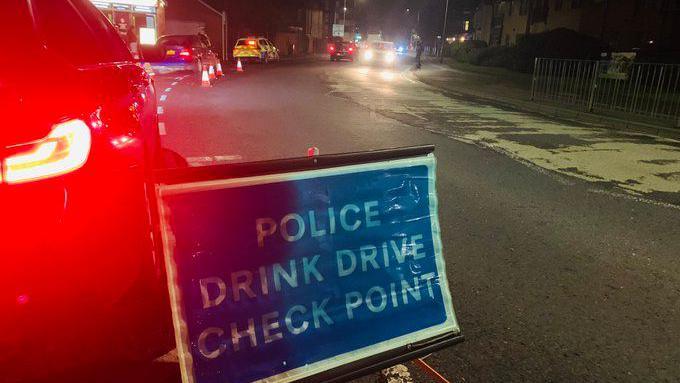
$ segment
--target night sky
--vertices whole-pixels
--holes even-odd
[[[442,33],[444,13],[446,0],[357,0],[357,10],[365,7],[365,17],[362,21],[366,23],[369,28],[374,27],[380,28],[388,38],[398,39],[400,35],[407,34],[409,29],[416,29],[418,33],[426,39],[433,38]],[[471,17],[471,12],[480,0],[450,0],[449,8],[449,20],[447,30],[447,35],[460,32],[463,26],[463,20]],[[418,23],[418,14],[420,14],[420,23]]]
[[[398,40],[406,36],[411,29],[416,29],[419,34],[427,39],[433,38],[441,33],[446,0],[347,0],[349,10],[348,18],[354,17],[360,26],[362,33],[382,31],[388,39]],[[271,33],[281,29],[285,30],[291,19],[296,19],[296,11],[306,4],[323,4],[324,0],[250,0],[246,1],[228,0],[203,0],[219,9],[225,9],[229,12],[230,27],[241,29],[248,29],[239,33]],[[450,0],[448,31],[447,35],[462,31],[463,20],[471,18],[472,12],[480,0]],[[420,24],[416,21],[420,12]],[[410,12],[405,11],[410,8]]]

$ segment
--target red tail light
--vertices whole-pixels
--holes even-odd
[[[350,53],[353,52],[354,48],[353,50],[353,47],[349,47],[348,50]]]
[[[333,45],[330,45],[328,48],[329,51],[332,52],[336,49],[335,48]]]
[[[86,123],[81,120],[71,120],[55,125],[47,137],[31,143],[12,148],[20,150],[16,153],[2,161],[2,176],[0,180],[10,184],[24,183],[59,176],[74,171],[82,167],[88,159],[91,146],[91,132]]]
[[[191,57],[191,51],[192,50],[184,48],[186,49],[182,49],[179,54],[182,57]]]
[[[254,40],[248,40],[248,42],[247,42],[249,46],[254,46],[256,45],[256,41]]]

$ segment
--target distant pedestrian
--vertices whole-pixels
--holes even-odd
[[[423,45],[421,40],[418,40],[416,43],[416,68],[419,69],[421,68],[421,58],[423,50]]]

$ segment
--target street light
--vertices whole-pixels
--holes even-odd
[[[343,11],[343,25],[347,24],[346,23],[346,19],[347,5],[347,0],[344,0]]]
[[[417,13],[417,23],[419,26],[420,20],[421,10],[418,10]],[[411,8],[406,8],[405,12],[409,17],[411,14]]]

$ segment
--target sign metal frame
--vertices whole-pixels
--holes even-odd
[[[315,170],[329,169],[354,165],[369,164],[373,162],[398,160],[428,155],[434,153],[434,145],[389,149],[365,152],[348,153],[280,160],[208,166],[201,167],[159,170],[155,172],[159,208],[162,228],[166,227],[164,210],[160,196],[160,189],[174,185],[270,175]],[[296,381],[308,383],[344,382],[385,368],[406,361],[411,360],[454,345],[465,340],[460,331],[447,333],[401,346],[302,378]],[[187,333],[186,324],[179,320],[182,316],[179,305],[180,298],[176,289],[175,272],[172,265],[168,269],[168,281],[179,354],[190,352],[181,348],[188,346],[188,339],[182,339]],[[180,354],[180,365],[185,382],[192,382],[193,368]],[[164,252],[166,256],[170,254],[169,243],[164,239]]]

